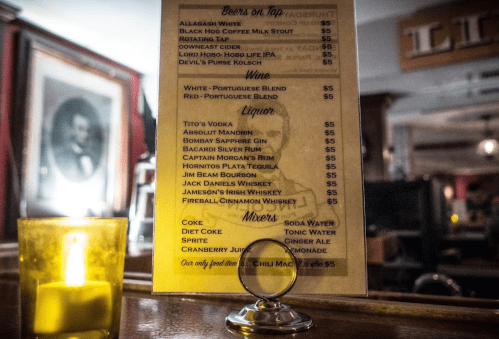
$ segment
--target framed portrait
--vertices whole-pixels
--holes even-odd
[[[21,85],[20,93],[24,93],[24,98],[18,98],[22,119],[22,150],[20,158],[20,215],[24,217],[53,216],[109,216],[126,208],[129,156],[130,77],[96,59],[35,35],[28,33],[23,35],[20,41],[22,66],[19,76]]]

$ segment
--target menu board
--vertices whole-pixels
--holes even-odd
[[[310,1],[199,1],[171,0],[163,2],[158,128],[153,292],[188,292],[235,293],[244,291],[237,274],[238,257],[249,243],[262,238],[271,238],[286,244],[297,257],[298,280],[291,294],[366,294],[365,249],[358,97],[358,83],[353,0]],[[287,263],[276,260],[266,264],[277,267]]]

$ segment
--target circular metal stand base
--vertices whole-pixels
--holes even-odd
[[[276,300],[259,300],[257,303],[245,306],[240,312],[233,312],[226,317],[226,326],[231,329],[246,333],[294,333],[309,330],[313,325],[312,319],[308,315],[294,311],[291,307],[281,304]]]

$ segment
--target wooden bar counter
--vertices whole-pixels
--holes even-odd
[[[372,292],[368,298],[331,297],[327,296],[293,297],[282,298],[282,302],[292,306],[295,310],[308,314],[313,318],[314,326],[311,330],[302,333],[283,335],[245,335],[231,332],[225,328],[225,318],[230,312],[239,310],[247,304],[255,302],[254,296],[245,295],[151,295],[151,273],[135,272],[125,272],[120,338],[132,339],[161,338],[340,338],[436,338],[440,339],[477,338],[499,338],[499,302],[494,300],[424,296],[420,295]],[[20,338],[20,305],[19,276],[16,268],[10,268],[0,265],[0,338],[11,339]]]

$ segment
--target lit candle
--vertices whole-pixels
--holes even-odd
[[[112,294],[110,282],[86,281],[85,276],[86,272],[85,265],[85,234],[77,233],[68,235],[69,249],[66,260],[65,281],[49,283],[38,286],[37,291],[34,327],[34,332],[42,334],[87,331],[107,329],[111,326],[112,316]]]

